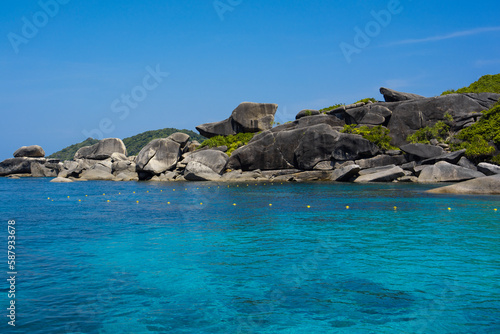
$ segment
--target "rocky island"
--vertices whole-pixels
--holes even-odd
[[[184,133],[175,133],[165,138],[154,139],[141,149],[137,156],[128,156],[126,146],[120,138],[109,138],[79,149],[72,160],[62,161],[46,158],[44,150],[39,146],[23,147],[14,152],[14,157],[0,163],[0,176],[16,177],[54,177],[53,182],[68,182],[90,180],[136,181],[207,181],[230,182],[261,181],[284,182],[327,181],[350,182],[415,182],[424,183],[473,181],[433,192],[500,193],[498,185],[500,181],[500,169],[495,157],[487,163],[485,157],[493,158],[498,150],[495,140],[483,143],[484,139],[473,137],[477,143],[466,142],[463,135],[478,127],[484,121],[499,113],[500,93],[455,93],[429,98],[414,94],[399,92],[386,88],[380,88],[384,101],[368,99],[349,105],[337,105],[321,110],[301,110],[295,120],[273,127],[275,114],[278,108],[277,104],[244,102],[235,108],[228,118],[219,122],[203,124],[197,127],[198,132],[209,139],[201,145]]]

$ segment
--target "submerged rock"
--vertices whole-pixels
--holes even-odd
[[[500,175],[496,173],[496,175],[478,178],[455,184],[449,186],[443,187],[438,188],[427,191],[428,193],[441,194],[459,194],[482,195],[500,195]]]

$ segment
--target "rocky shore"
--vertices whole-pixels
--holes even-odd
[[[431,98],[380,88],[386,102],[356,103],[326,111],[304,110],[298,113],[294,121],[273,127],[277,105],[245,102],[239,105],[226,120],[200,125],[196,129],[206,137],[234,135],[240,133],[255,133],[254,139],[227,155],[227,147],[199,148],[200,144],[183,133],[175,133],[168,137],[154,140],[145,146],[137,156],[127,156],[127,150],[121,139],[113,138],[104,139],[94,145],[81,148],[70,162],[45,158],[45,152],[39,145],[23,147],[14,152],[14,157],[0,163],[0,175],[14,178],[26,176],[39,177],[53,177],[52,182],[68,182],[90,180],[136,181],[207,181],[230,182],[263,181],[286,182],[329,181],[362,183],[369,182],[415,182],[424,183],[474,181],[471,186],[476,190],[481,182],[496,184],[500,170],[499,166],[487,163],[474,164],[464,156],[465,150],[451,152],[449,145],[434,141],[429,144],[412,144],[407,142],[408,136],[427,126],[432,126],[450,116],[453,120],[452,131],[457,132],[477,122],[482,111],[490,109],[500,98],[500,94],[484,93],[453,94]],[[392,149],[384,149],[357,134],[342,132],[346,125],[371,128],[379,126],[390,131]],[[488,187],[486,193],[500,193],[496,187]],[[459,187],[460,191],[467,193],[464,187]]]

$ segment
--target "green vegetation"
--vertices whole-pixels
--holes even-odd
[[[197,148],[199,149],[205,147],[212,148],[222,146],[227,146],[228,148],[226,153],[230,156],[234,150],[247,144],[254,137],[255,133],[238,133],[240,134],[225,136],[216,136],[206,140]]]
[[[184,130],[180,130],[173,128],[166,128],[164,129],[147,131],[134,136],[123,139],[124,144],[127,148],[127,151],[130,156],[137,155],[143,147],[147,145],[151,141],[155,139],[161,138],[165,138],[169,136],[174,133],[179,132],[188,134],[191,138],[191,140],[196,140],[200,142],[204,141],[206,138],[192,131],[183,129]]]
[[[411,143],[420,143],[429,144],[431,139],[435,139],[441,142],[445,142],[447,138],[451,137],[450,128],[453,123],[453,119],[450,114],[446,113],[444,116],[445,120],[437,122],[434,126],[431,127],[427,126],[418,130],[413,134],[407,137],[407,141]]]
[[[449,90],[442,93],[442,95],[452,94],[457,93],[481,93],[485,92],[494,93],[500,93],[500,73],[495,75],[486,75],[482,77],[477,81],[473,83],[469,86],[456,90]]]
[[[321,109],[319,111],[324,113],[329,111],[332,110],[333,110],[342,106],[346,104],[336,104],[334,105],[333,105],[329,107]]]
[[[494,107],[487,111],[484,111],[481,119],[471,126],[460,131],[455,137],[461,141],[461,143],[452,145],[452,149],[455,150],[466,149],[466,157],[476,162],[488,160],[496,163],[500,163],[500,155],[493,156],[497,151],[496,147],[500,147],[500,103],[497,103]]]
[[[390,130],[380,125],[372,128],[367,126],[363,126],[357,127],[358,126],[353,124],[351,125],[345,125],[343,130],[340,132],[360,135],[364,138],[375,144],[383,150],[396,150],[398,149],[390,144],[392,139],[389,135]]]
[[[87,139],[77,144],[72,145],[65,148],[48,156],[47,158],[53,159],[66,160],[71,160],[73,159],[75,154],[80,148],[93,145],[99,141],[99,140],[91,138],[87,138]]]
[[[379,102],[374,98],[364,98],[366,99],[362,99],[354,103],[365,103],[365,104],[370,102],[374,103]]]

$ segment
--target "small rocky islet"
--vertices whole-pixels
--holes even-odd
[[[339,106],[325,110],[304,110],[298,113],[295,120],[273,127],[275,114],[278,108],[277,104],[243,102],[223,121],[199,125],[196,130],[207,138],[253,133],[253,139],[236,149],[229,151],[227,146],[205,147],[185,133],[175,133],[165,138],[154,139],[141,150],[137,156],[127,156],[127,150],[122,140],[117,138],[104,139],[93,145],[80,148],[76,153],[73,160],[63,161],[47,158],[43,149],[38,145],[20,147],[13,157],[0,163],[0,175],[15,178],[26,176],[39,177],[55,177],[51,182],[67,182],[91,180],[132,181],[200,181],[239,182],[256,181],[289,182],[328,181],[363,183],[374,182],[417,182],[421,183],[460,182],[446,187],[430,190],[435,193],[500,194],[500,165],[483,162],[475,164],[465,157],[466,149],[451,151],[450,145],[434,139],[429,144],[409,143],[407,138],[417,131],[448,119],[452,132],[457,133],[479,121],[483,111],[491,109],[500,99],[500,93],[457,93],[428,98],[381,87],[385,102],[368,101]],[[390,134],[390,145],[379,145],[359,134],[346,132],[346,126],[351,129],[372,129],[377,127]]]

